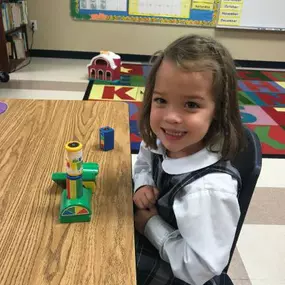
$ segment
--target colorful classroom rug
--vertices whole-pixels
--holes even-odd
[[[240,108],[243,123],[255,132],[261,140],[263,157],[272,158],[285,158],[285,72],[277,72],[246,70],[238,70],[238,87]],[[136,64],[122,64],[121,71],[121,79],[119,84],[115,85],[107,85],[100,82],[90,81],[85,93],[84,100],[110,100],[123,101],[129,104],[130,125],[131,139],[131,150],[133,154],[138,152],[141,140],[137,126],[137,120],[138,110],[142,100],[146,78],[150,69],[150,65]]]

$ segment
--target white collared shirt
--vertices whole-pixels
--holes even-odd
[[[173,209],[177,222],[178,230],[173,228],[159,216],[154,216],[147,222],[144,234],[158,250],[162,259],[170,264],[174,275],[178,278],[192,285],[201,285],[216,276],[221,274],[228,262],[240,214],[239,206],[237,196],[237,181],[228,174],[224,173],[211,173],[200,178],[184,188],[185,191],[181,191],[176,195],[174,200]],[[194,154],[186,157],[175,159],[167,157],[165,150],[158,140],[158,149],[153,151],[145,147],[145,142],[141,143],[140,151],[135,164],[133,177],[134,181],[134,191],[144,185],[156,185],[152,179],[151,160],[151,152],[159,153],[163,155],[162,169],[169,174],[180,174],[197,170],[215,163],[220,159],[220,155],[209,151],[205,148]]]

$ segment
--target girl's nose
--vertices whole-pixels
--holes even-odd
[[[167,111],[164,118],[165,122],[166,122],[170,124],[178,124],[182,122],[181,114],[178,114],[180,113],[174,110],[167,110]]]

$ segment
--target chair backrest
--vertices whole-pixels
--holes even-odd
[[[236,245],[237,241],[239,237],[241,229],[245,219],[246,215],[257,181],[260,174],[262,163],[262,154],[261,145],[258,136],[252,131],[245,126],[244,125],[244,130],[247,141],[247,145],[243,152],[238,155],[232,163],[238,170],[241,176],[242,183],[242,187],[239,194],[239,199],[238,197],[241,213],[233,244],[231,251],[230,258],[229,262],[225,270],[226,273],[229,267]]]

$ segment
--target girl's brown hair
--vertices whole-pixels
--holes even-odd
[[[223,159],[233,159],[236,154],[241,150],[244,144],[243,128],[238,103],[236,70],[234,62],[230,54],[226,48],[212,38],[195,35],[190,35],[179,38],[169,45],[164,51],[160,51],[154,54],[151,61],[152,67],[147,80],[145,90],[142,107],[140,114],[139,126],[140,134],[146,145],[154,149],[157,149],[156,137],[150,126],[150,113],[153,93],[157,72],[161,64],[164,59],[170,60],[175,63],[181,68],[190,72],[210,70],[213,72],[213,93],[215,104],[215,109],[214,118],[208,132],[204,138],[204,143],[211,151],[215,151],[213,147],[222,142],[221,154]]]

